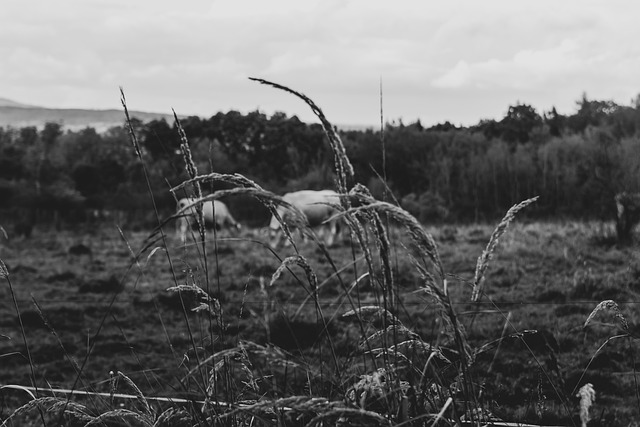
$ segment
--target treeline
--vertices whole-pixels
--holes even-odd
[[[348,131],[340,132],[359,182],[366,183],[376,197],[396,201],[424,222],[494,220],[515,203],[538,194],[540,201],[527,213],[543,217],[607,218],[613,216],[615,192],[640,190],[640,105],[622,106],[610,101],[594,101],[582,96],[574,115],[564,116],[553,110],[540,114],[528,104],[512,105],[503,119],[483,121],[469,128],[458,128],[447,122],[426,128],[419,122],[387,124],[384,130]],[[145,177],[149,179],[157,207],[167,217],[176,205],[167,188],[186,179],[176,126],[160,119],[144,123],[134,118],[131,126],[143,149],[143,163],[135,155],[128,129],[124,124],[100,134],[90,127],[80,131],[66,131],[57,123],[48,123],[42,128],[0,128],[0,224],[10,222],[74,224],[116,214],[118,223],[157,226]],[[319,189],[333,186],[333,159],[321,125],[304,123],[279,112],[269,117],[257,111],[246,114],[232,111],[207,118],[189,117],[181,121],[200,173],[241,173],[277,194],[297,189]],[[227,201],[238,219],[255,226],[264,224],[266,212],[252,199],[236,198]]]

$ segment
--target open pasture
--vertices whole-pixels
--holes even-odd
[[[379,283],[367,277],[364,253],[346,234],[340,243],[324,252],[315,242],[299,242],[299,250],[311,269],[292,263],[271,283],[283,259],[295,253],[289,246],[272,253],[262,235],[247,229],[233,239],[208,233],[205,246],[192,242],[183,248],[172,227],[167,227],[166,247],[157,233],[123,231],[106,224],[89,234],[35,230],[31,239],[3,240],[0,255],[8,268],[39,388],[71,388],[109,393],[111,371],[121,371],[135,383],[145,396],[168,396],[202,400],[206,397],[235,402],[291,396],[322,397],[376,412],[399,411],[358,392],[361,376],[392,365],[411,406],[420,381],[439,391],[422,399],[423,411],[436,413],[447,398],[446,386],[455,383],[456,370],[449,367],[459,357],[443,317],[412,262],[405,231],[391,224],[389,238],[394,301],[383,301]],[[502,237],[487,270],[483,296],[476,304],[470,301],[477,260],[488,242],[495,225],[425,226],[435,240],[446,275],[447,293],[476,357],[468,372],[482,409],[504,420],[546,424],[579,423],[577,388],[591,382],[598,396],[591,410],[601,425],[627,425],[637,418],[640,407],[636,397],[636,338],[613,339],[598,351],[607,338],[624,333],[612,312],[600,311],[585,329],[586,319],[600,301],[615,300],[632,336],[637,336],[640,264],[637,248],[615,246],[612,223],[527,223],[516,220]],[[31,371],[10,290],[3,283],[0,310],[0,384],[30,385]],[[427,367],[416,346],[400,355],[375,351],[416,337],[440,351],[443,359],[432,363],[433,375],[420,372]],[[372,305],[388,306],[402,326],[376,334],[384,323],[379,317],[357,321],[344,313]],[[21,399],[12,391],[2,411],[5,417]],[[109,405],[98,398],[92,398],[91,405]],[[205,292],[193,292],[194,284]]]

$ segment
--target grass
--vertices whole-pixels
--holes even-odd
[[[152,234],[105,228],[92,235],[38,232],[36,240],[11,241],[0,268],[10,296],[0,308],[0,383],[33,386],[2,388],[3,403],[0,419],[7,425],[227,425],[231,426],[268,425],[483,425],[502,421],[562,425],[581,425],[590,413],[590,425],[635,425],[640,405],[636,390],[635,339],[638,310],[632,302],[638,295],[637,253],[631,248],[608,245],[608,231],[589,224],[557,224],[519,223],[517,213],[535,200],[527,200],[513,207],[498,225],[426,227],[398,206],[373,199],[364,186],[357,184],[340,139],[320,109],[307,97],[283,86],[258,80],[301,97],[321,119],[334,153],[343,220],[350,230],[336,248],[326,248],[319,242],[301,242],[288,233],[292,246],[275,252],[249,229],[234,238],[199,228],[185,247],[173,234],[173,220],[155,211],[159,226]],[[186,134],[180,133],[189,180],[173,188],[176,195],[185,192],[200,196],[200,184],[220,180],[236,187],[199,198],[203,201],[236,194],[253,195],[274,212],[281,199],[241,175],[199,174],[194,166]],[[54,395],[46,390],[60,388],[79,390],[86,394]],[[67,250],[80,244],[91,249],[85,254]],[[142,162],[140,149],[132,131],[132,142]]]

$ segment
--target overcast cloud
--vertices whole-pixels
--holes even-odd
[[[28,104],[59,108],[119,108],[119,86],[124,87],[130,109],[149,111],[208,116],[231,109],[246,112],[257,109],[269,114],[279,110],[311,122],[313,115],[302,102],[288,94],[248,81],[247,77],[258,77],[284,84],[311,97],[335,124],[379,124],[380,99],[379,88],[382,80],[384,115],[387,120],[402,118],[406,123],[420,119],[426,126],[447,120],[456,124],[471,125],[484,118],[502,118],[509,106],[519,102],[533,105],[541,113],[555,106],[560,113],[571,114],[584,91],[590,99],[612,100],[627,106],[640,91],[640,27],[637,22],[640,3],[617,1],[474,1],[280,0],[186,1],[152,0],[3,0],[0,6],[0,96]]]

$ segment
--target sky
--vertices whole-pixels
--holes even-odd
[[[0,97],[27,104],[55,108],[121,109],[119,88],[123,87],[130,110],[210,117],[220,111],[238,110],[244,113],[257,110],[269,115],[280,111],[308,122],[318,122],[308,106],[296,97],[247,79],[254,76],[282,84],[311,97],[333,124],[379,126],[382,114],[384,121],[402,120],[405,124],[419,120],[426,126],[447,121],[468,127],[484,119],[502,119],[511,105],[530,104],[541,114],[555,107],[560,114],[573,114],[584,92],[590,100],[611,100],[626,106],[640,93],[640,3],[628,1],[550,0],[523,1],[513,0],[385,0],[206,0],[2,0],[0,7]]]

